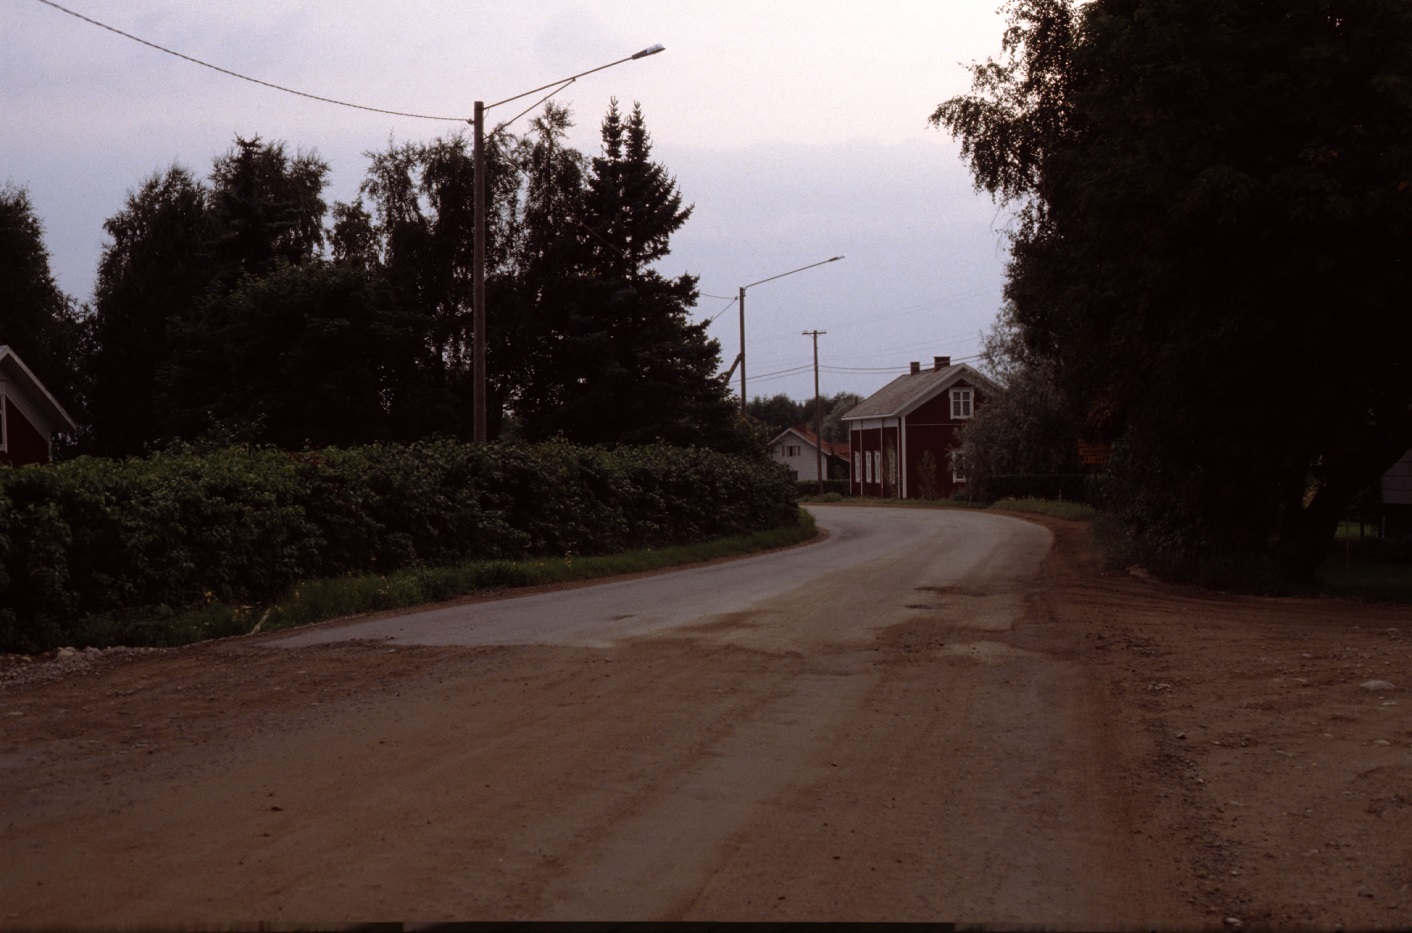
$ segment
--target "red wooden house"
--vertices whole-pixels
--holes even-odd
[[[77,430],[77,425],[10,347],[0,344],[0,464],[19,466],[35,463],[47,463],[51,460],[52,435],[59,432]]]
[[[965,469],[955,456],[962,429],[988,395],[998,390],[993,382],[966,364],[952,364],[949,357],[935,357],[932,368],[924,371],[918,362],[911,363],[910,372],[897,378],[845,415],[842,420],[849,425],[852,460],[850,494],[883,498],[949,498],[965,486]]]

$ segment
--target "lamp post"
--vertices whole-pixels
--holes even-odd
[[[815,418],[816,476],[818,483],[818,494],[822,497],[824,493],[824,460],[822,448],[823,441],[822,434],[822,407],[819,389],[818,341],[819,335],[826,335],[827,331],[816,330],[801,332],[805,336],[811,336],[813,340],[813,362],[814,384]]]
[[[740,377],[741,413],[745,416],[747,403],[746,384],[745,349],[745,294],[747,289],[764,283],[826,264],[841,260],[846,257],[840,255],[796,269],[763,279],[740,287],[738,292],[739,312],[740,352],[736,361],[740,369]]]
[[[623,63],[656,54],[664,50],[664,45],[655,44],[632,55],[522,93],[488,105],[475,100],[472,121],[474,126],[473,143],[474,197],[473,232],[473,389],[474,395],[473,418],[473,440],[478,444],[487,440],[486,428],[487,390],[485,355],[486,346],[485,273],[486,188],[484,158],[484,112],[490,109],[553,88],[546,96],[525,111],[499,125],[504,126],[582,77]]]

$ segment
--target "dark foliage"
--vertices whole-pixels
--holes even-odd
[[[75,364],[87,354],[88,328],[71,299],[59,289],[50,271],[49,255],[43,241],[43,230],[26,190],[8,185],[0,188],[0,344],[9,345],[74,417],[83,415],[87,383],[81,366]]]
[[[300,580],[489,559],[600,553],[686,543],[788,525],[797,519],[793,483],[771,462],[665,445],[607,450],[560,443],[473,445],[444,440],[302,451],[238,447],[201,453],[186,447],[120,462],[85,456],[53,467],[0,468],[0,650],[42,650],[66,643],[88,618],[105,618],[114,637],[156,615],[217,601],[238,605],[278,599]]]
[[[1012,5],[1002,61],[975,66],[973,94],[939,106],[932,119],[960,138],[979,186],[1019,205],[1007,291],[1024,344],[1035,359],[1048,361],[1085,437],[1121,441],[1110,491],[1138,550],[1177,574],[1208,576],[1217,565],[1257,574],[1266,559],[1287,580],[1307,580],[1321,561],[1345,505],[1412,445],[1412,319],[1405,307],[1412,281],[1405,245],[1412,236],[1412,8],[1400,0],[1294,0],[1274,6],[1254,0],[1020,0]]]

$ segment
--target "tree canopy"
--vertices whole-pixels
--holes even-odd
[[[1006,291],[1025,353],[1048,366],[1086,436],[1116,442],[1112,499],[1140,552],[1175,573],[1260,565],[1273,537],[1278,570],[1286,579],[1307,580],[1317,569],[1345,505],[1412,445],[1412,316],[1405,311],[1412,278],[1406,247],[1412,232],[1412,8],[1400,0],[1289,0],[1276,6],[1248,0],[1015,0],[999,59],[973,66],[973,92],[938,106],[931,119],[960,139],[978,187],[1018,207]]]
[[[751,398],[746,409],[748,414],[770,428],[773,435],[802,422],[814,431],[816,410],[821,407],[823,413],[822,438],[833,443],[848,441],[849,429],[841,420],[843,416],[863,402],[863,398],[857,394],[844,391],[832,396],[819,396],[817,407],[815,399],[796,401],[781,392],[773,396]]]
[[[233,437],[288,446],[470,434],[474,164],[469,140],[459,133],[425,142],[396,143],[372,153],[358,196],[350,203],[325,203],[329,166],[313,151],[291,151],[285,143],[238,136],[204,179],[176,164],[144,181],[109,221],[91,322],[94,345],[79,367],[94,378],[91,451],[126,456],[173,438]],[[602,152],[591,159],[563,144],[571,120],[568,109],[549,104],[523,139],[498,130],[486,141],[489,424],[494,437],[513,419],[520,436],[612,445],[658,441],[740,450],[758,447],[718,378],[720,348],[688,314],[697,298],[695,276],[663,277],[654,267],[691,213],[673,179],[655,160],[641,107],[622,114],[615,101],[602,122]],[[27,243],[27,301],[11,312],[62,318],[66,299],[54,288],[27,200],[7,194],[4,204]]]
[[[86,345],[87,331],[72,301],[59,289],[52,275],[41,223],[26,189],[7,184],[0,188],[0,344],[9,345],[67,409],[77,417],[85,397],[83,375],[72,363]]]

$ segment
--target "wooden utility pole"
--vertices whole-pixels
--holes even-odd
[[[819,392],[818,346],[818,337],[827,333],[826,331],[814,330],[802,332],[806,336],[811,336],[813,340],[813,353],[814,387],[816,416],[815,423],[816,445],[816,475],[818,482],[818,492],[821,497],[824,493],[822,418],[822,407]]]

